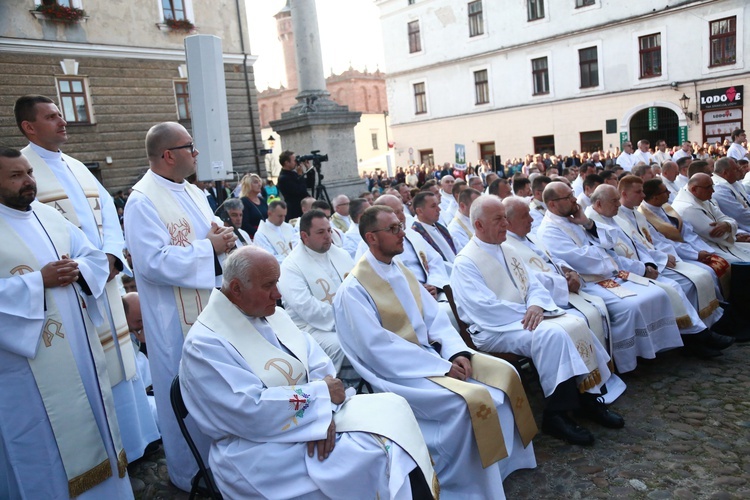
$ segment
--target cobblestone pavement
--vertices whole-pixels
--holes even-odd
[[[626,428],[619,430],[604,429],[593,423],[581,421],[595,434],[598,441],[591,447],[572,446],[540,433],[534,441],[538,467],[534,470],[516,472],[504,482],[507,498],[557,499],[561,498],[704,499],[750,499],[750,343],[727,348],[723,357],[707,361],[684,356],[678,351],[661,354],[656,360],[640,362],[637,371],[621,376],[629,388],[612,407],[626,418]],[[169,485],[163,451],[159,450],[128,467],[137,499],[187,499],[188,495]],[[542,396],[537,383],[528,388],[537,421],[541,425]]]

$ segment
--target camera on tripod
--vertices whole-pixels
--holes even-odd
[[[310,155],[297,156],[296,161],[298,164],[303,162],[312,161],[314,166],[319,167],[322,162],[327,162],[329,158],[327,154],[320,155],[320,150],[313,150]]]

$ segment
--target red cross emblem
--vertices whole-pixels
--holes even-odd
[[[294,410],[299,410],[301,406],[305,404],[307,400],[303,398],[301,398],[296,394],[288,401],[294,406]]]

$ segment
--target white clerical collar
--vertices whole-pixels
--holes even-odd
[[[40,146],[30,141],[29,145],[42,159],[47,160],[53,160],[62,161],[62,153],[60,150],[56,151],[51,151]]]
[[[372,254],[371,250],[368,250],[365,255],[370,264],[380,277],[387,280],[390,275],[397,271],[397,267],[395,263],[395,258],[391,260],[391,263],[384,263],[380,261]]]
[[[149,175],[153,177],[155,181],[163,187],[172,191],[177,192],[184,192],[188,183],[184,180],[180,183],[176,183],[162,176],[155,173],[149,169],[145,175]]]
[[[629,208],[621,204],[620,209],[630,214],[634,214],[635,213],[635,209],[633,208]]]
[[[685,180],[685,182],[688,182],[689,180],[690,179],[686,176],[682,174],[678,174],[680,175],[678,177]]]
[[[560,224],[569,224],[573,226],[578,226],[566,217],[559,216],[553,213],[548,209],[545,214],[545,218],[547,218],[551,221]]]
[[[488,252],[496,253],[501,250],[501,244],[493,244],[482,241],[479,237],[475,237],[470,240],[475,242],[480,248]]]
[[[12,208],[7,206],[3,204],[0,204],[0,216],[13,219],[27,221],[33,217],[33,210],[31,209],[24,211]]]

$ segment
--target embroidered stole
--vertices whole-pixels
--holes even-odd
[[[81,378],[58,307],[50,290],[45,289],[45,322],[35,357],[28,360],[56,441],[57,448],[68,480],[69,495],[74,498],[113,476],[107,452]],[[121,441],[109,381],[106,377],[106,364],[101,344],[87,315],[80,310],[98,382],[100,386],[111,438],[117,455],[119,476],[124,477],[128,465]],[[29,272],[41,271],[43,265],[37,261],[27,245],[4,219],[0,216],[0,232],[3,236],[3,250],[0,254],[0,278],[9,278]],[[70,240],[67,224],[62,224],[56,211],[38,203],[33,203],[34,213],[47,233],[58,257],[70,254]],[[77,298],[81,308],[81,299]]]
[[[282,223],[280,227],[281,233],[274,228],[275,226],[267,221],[261,221],[256,234],[259,233],[268,239],[277,254],[285,256],[289,255],[293,247],[292,241],[296,237],[294,229],[289,225]]]
[[[713,278],[702,269],[685,262],[678,261],[672,270],[688,278],[694,285],[696,289],[698,297],[698,306],[697,311],[701,319],[704,319],[712,314],[719,306],[714,289]],[[638,217],[643,215],[638,212],[634,211],[634,215],[635,219],[638,224],[635,228],[631,221],[623,216],[614,217],[623,231],[630,232],[631,239],[637,239],[648,248],[655,249],[652,243],[648,229],[644,226],[645,218],[642,220]]]
[[[475,440],[484,468],[508,456],[496,408],[489,392],[481,386],[445,376],[428,377],[433,382],[461,396],[466,402],[470,416]],[[517,373],[509,363],[478,353],[474,353],[471,360],[474,379],[503,391],[508,397],[524,447],[530,443],[537,430],[523,386]],[[366,257],[362,258],[355,266],[352,273],[375,302],[383,327],[407,341],[421,345],[402,303],[392,289],[389,283],[382,279],[372,267]],[[398,264],[407,281],[421,314],[423,314],[419,283],[403,264]]]
[[[482,276],[486,284],[498,299],[525,305],[530,283],[530,279],[524,265],[522,257],[516,254],[508,247],[501,247],[505,262],[501,262],[474,242],[464,249],[463,254],[473,262]],[[558,325],[564,329],[572,341],[589,371],[587,376],[579,377],[578,385],[581,393],[601,383],[601,375],[598,368],[596,352],[590,337],[590,332],[585,322],[574,316],[565,314],[557,317],[543,319]]]
[[[101,298],[110,313],[106,315],[102,324],[96,328],[101,343],[107,360],[107,369],[112,387],[125,380],[131,380],[136,374],[135,355],[130,344],[130,335],[117,283],[114,278],[105,285],[106,296]],[[82,226],[71,201],[54,173],[43,159],[28,145],[22,151],[33,167],[38,189],[37,200],[54,208],[70,222],[80,228]],[[81,188],[88,202],[97,225],[100,241],[92,242],[97,248],[101,248],[102,232],[102,217],[99,194],[98,183],[95,178],[81,162],[63,153],[62,158]]]
[[[347,252],[332,246],[328,252],[328,259],[338,277],[338,282],[331,282],[331,277],[322,268],[319,263],[310,257],[307,253],[306,247],[301,243],[291,252],[293,253],[289,256],[295,260],[306,281],[311,294],[317,299],[331,305],[336,294],[338,288],[351,270],[351,263]],[[342,255],[341,251],[347,255]]]
[[[737,201],[741,204],[743,208],[747,210],[750,206],[748,205],[748,201],[744,194],[738,191],[737,187],[734,184],[730,183],[716,174],[711,176],[715,184],[728,186],[733,195]]]
[[[214,290],[205,309],[201,313],[197,321],[229,342],[245,360],[253,373],[268,387],[281,387],[290,386],[294,392],[296,386],[310,382],[306,336],[296,326],[284,310],[278,307],[274,314],[265,318],[281,344],[290,351],[291,355],[268,342],[240,310],[230,302],[220,290]],[[429,484],[436,493],[439,489],[437,478],[431,465],[429,454],[421,439],[422,434],[408,404],[403,398],[387,393],[382,394],[360,395],[347,399],[333,417],[337,432],[366,432],[383,436],[399,444],[419,465]],[[297,417],[293,413],[290,422],[282,430],[292,429],[292,421]]]
[[[470,239],[473,237],[473,232],[465,223],[460,216],[458,212],[454,218],[458,225],[463,229]]]
[[[434,240],[433,238],[425,228],[423,224],[415,220],[411,228],[426,240],[425,241],[437,251],[444,261],[448,261],[440,247]],[[435,227],[439,233],[444,237],[452,251],[456,254],[455,246],[451,237],[447,229],[439,223],[435,223]]]
[[[670,205],[666,203],[661,207],[671,222],[667,222],[659,217],[642,203],[637,209],[655,229],[670,240],[678,242],[684,242],[681,233],[683,222],[681,217]]]
[[[160,219],[170,234],[170,245],[185,247],[190,246],[197,237],[195,230],[183,209],[170,191],[159,184],[154,178],[155,174],[149,171],[132,189],[142,193],[153,203]],[[181,327],[184,337],[186,335],[200,313],[207,303],[213,286],[205,289],[194,289],[175,286],[173,289]],[[207,221],[213,221],[213,216],[202,192],[196,187],[186,182],[185,191],[200,210]]]
[[[410,244],[411,244],[418,258],[419,263],[424,273],[424,281],[419,281],[422,283],[426,283],[429,278],[429,265],[425,247],[424,247],[427,243],[417,232],[410,228],[406,228],[405,240]]]
[[[585,316],[590,329],[594,332],[600,342],[606,346],[611,341],[609,321],[606,306],[601,298],[579,290],[577,293],[568,293],[568,303]],[[530,270],[546,273],[558,274],[564,277],[564,271],[555,264],[548,252],[546,261],[530,248],[510,236],[501,246],[510,250],[523,260],[523,261]]]

